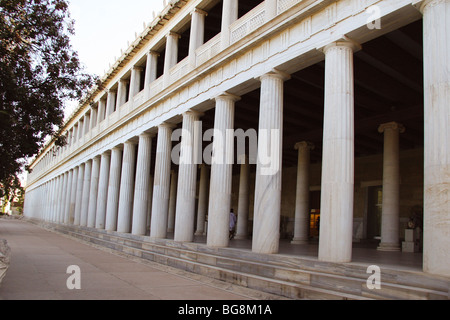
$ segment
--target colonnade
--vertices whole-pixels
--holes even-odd
[[[176,173],[171,171],[171,136],[174,124],[162,123],[157,127],[157,147],[153,184],[150,175],[152,135],[148,133],[151,128],[131,139],[64,172],[36,189],[45,201],[46,220],[140,235],[144,235],[150,225],[150,237],[154,239],[166,238],[168,232],[174,231],[174,241],[192,242],[195,234],[204,234],[204,217],[208,214],[207,245],[211,247],[227,247],[229,243],[228,230],[231,196],[232,164],[226,160],[234,157],[232,142],[219,150],[214,138],[213,157],[221,157],[212,163],[210,173],[202,165],[197,222],[195,218],[198,163],[193,161],[196,154],[194,142],[194,122],[202,118],[202,114],[192,109],[183,114],[180,170]],[[352,243],[355,145],[354,114],[354,81],[353,54],[362,47],[350,39],[344,37],[321,48],[325,58],[325,92],[319,253],[318,260],[336,262],[350,262],[352,258]],[[425,216],[424,269],[433,273],[448,274],[443,265],[450,260],[448,251],[449,243],[448,237],[438,238],[447,232],[449,217],[448,204],[448,182],[448,103],[450,95],[449,75],[450,57],[443,43],[450,43],[447,14],[450,10],[450,1],[429,0],[422,3],[421,10],[424,15],[425,48],[424,53],[425,77]],[[259,77],[261,89],[259,125],[259,138],[267,131],[272,133],[270,139],[259,139],[258,153],[270,151],[273,156],[269,166],[258,157],[254,200],[252,252],[272,254],[279,251],[281,198],[283,109],[284,82],[289,80],[289,74],[273,69]],[[398,222],[399,218],[399,135],[404,129],[400,123],[380,124],[379,132],[384,135],[384,139],[382,239],[379,250],[399,250]],[[309,210],[308,201],[308,174],[310,142],[300,142],[296,146],[299,152],[298,177],[296,200],[294,243],[304,243],[307,239]],[[230,93],[225,92],[215,97],[215,129],[225,134],[227,129],[234,129],[235,104],[240,98]],[[237,238],[247,237],[249,171],[248,161],[241,162]]]

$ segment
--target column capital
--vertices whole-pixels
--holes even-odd
[[[160,55],[160,53],[158,52],[153,50],[149,50],[147,53],[148,56],[154,56],[159,57]]]
[[[378,129],[379,133],[384,133],[386,129],[398,130],[400,133],[404,133],[406,131],[405,127],[401,124],[396,122],[389,122],[387,123],[381,124]]]
[[[166,38],[167,38],[171,37],[180,39],[181,37],[181,35],[173,31],[169,31],[167,35],[166,34]]]
[[[353,52],[356,52],[362,49],[362,46],[358,43],[345,35],[344,35],[339,39],[337,40],[318,48],[318,50],[324,52],[322,53],[326,54],[328,50],[337,48],[344,47],[350,48]]]
[[[313,150],[315,149],[315,145],[312,143],[308,141],[302,141],[297,143],[296,143],[294,147],[296,151],[297,150],[304,149],[308,148],[309,150]]]
[[[162,123],[158,125],[158,129],[161,128],[173,129],[176,128],[176,125],[171,123],[166,122],[162,122]]]
[[[195,13],[200,14],[206,16],[209,14],[207,12],[203,10],[198,8],[194,8],[191,12],[190,15],[193,15]]]
[[[412,3],[412,5],[418,9],[422,14],[424,13],[426,9],[432,6],[440,4],[445,2],[448,0],[413,0]]]
[[[132,70],[143,71],[144,69],[144,67],[140,66],[136,66],[136,65],[132,67]]]
[[[214,97],[212,100],[230,100],[234,102],[241,100],[241,97],[227,92],[224,92]]]
[[[139,138],[149,138],[147,137],[152,138],[156,135],[154,133],[146,132],[141,132],[143,133],[139,134]]]
[[[266,73],[256,78],[256,79],[260,81],[268,77],[278,78],[284,81],[286,81],[290,79],[291,77],[291,75],[285,72],[278,70],[274,68]]]
[[[187,111],[183,113],[182,112],[183,119],[185,116],[189,116],[200,117],[204,115],[204,114],[205,113],[194,110],[191,109]]]

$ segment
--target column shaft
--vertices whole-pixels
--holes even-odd
[[[261,78],[261,88],[260,109],[259,130],[258,155],[255,190],[254,225],[252,248],[253,252],[270,254],[277,253],[279,249],[281,202],[282,166],[282,155],[283,107],[284,81],[290,77],[277,71],[265,74]]]
[[[163,124],[158,127],[157,147],[154,180],[152,208],[151,225],[150,224],[151,230],[150,236],[153,238],[165,238],[167,234],[167,227],[168,211],[170,188],[171,153],[172,141],[171,143],[172,126],[168,124]]]
[[[229,220],[231,205],[232,167],[234,156],[234,127],[235,103],[239,97],[226,93],[216,97],[215,119],[214,126],[213,155],[211,167],[210,190],[209,197],[207,245],[211,247],[227,247],[229,243]]]
[[[208,209],[208,196],[209,168],[205,163],[200,166],[200,176],[199,189],[198,202],[197,219],[197,223],[195,235],[200,235],[200,236],[205,234],[205,222],[206,216]]]
[[[78,168],[77,186],[76,197],[75,209],[74,218],[74,225],[80,225],[81,217],[82,200],[83,194],[84,176],[84,172],[85,164],[81,164]]]
[[[422,5],[421,10],[423,14],[424,38],[424,127],[425,134],[424,147],[424,245],[423,254],[424,258],[423,267],[425,272],[450,277],[450,217],[450,183],[449,179],[450,157],[450,111],[449,107],[450,95],[450,52],[449,48],[450,38],[450,0],[425,0]]]
[[[237,223],[235,239],[246,239],[248,236],[248,226],[249,204],[249,196],[250,186],[249,182],[250,178],[250,169],[249,158],[245,155],[241,155],[240,176],[239,193],[238,200]]]
[[[136,143],[132,141],[128,141],[124,143],[124,146],[122,168],[120,188],[119,203],[118,220],[117,231],[123,233],[130,233],[131,231],[133,203],[135,179],[136,151]]]
[[[352,240],[354,181],[354,86],[353,63],[353,52],[356,47],[351,41],[339,41],[324,47],[325,59],[325,97],[324,120],[323,153],[321,199],[320,236],[319,247],[319,260],[333,262],[350,262],[352,257]]]
[[[82,200],[81,212],[80,225],[83,226],[87,226],[88,214],[89,207],[90,187],[91,183],[92,165],[92,160],[88,160],[85,164],[84,175],[83,187]]]
[[[92,162],[92,173],[91,178],[90,191],[88,211],[88,215],[87,226],[91,228],[95,228],[96,212],[97,206],[98,188],[99,184],[100,162],[100,157],[95,157]]]
[[[122,149],[118,147],[114,147],[111,152],[111,156],[110,173],[109,178],[107,203],[106,220],[106,224],[105,229],[108,231],[117,231],[117,219],[119,198],[120,186],[122,162]]]
[[[103,153],[101,157],[99,179],[99,183],[98,192],[96,213],[95,228],[100,229],[105,229],[106,217],[107,202],[108,196],[108,186],[110,170],[111,155],[108,150],[108,152]]]
[[[147,230],[147,224],[148,202],[150,187],[150,173],[152,141],[152,135],[145,133],[139,136],[138,158],[136,172],[136,180],[134,198],[132,233],[138,235],[145,235]]]
[[[309,202],[310,192],[309,179],[310,157],[310,151],[313,146],[309,143],[304,141],[304,142],[297,143],[295,147],[298,151],[297,185],[296,192],[296,205],[295,210],[294,233],[292,244],[303,244],[308,243],[309,237],[310,209]]]
[[[195,134],[195,123],[199,118],[198,112],[189,111],[183,114],[183,123],[182,134],[178,180],[177,199],[175,221],[175,229],[174,240],[181,242],[192,242],[194,238],[194,223],[195,215],[196,193],[197,165],[195,159],[197,153],[196,144],[197,140]]]

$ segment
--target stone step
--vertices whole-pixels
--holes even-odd
[[[265,255],[255,254],[248,250],[228,248],[210,248],[203,244],[195,243],[178,243],[171,240],[157,240],[147,237],[65,225],[49,225],[54,230],[86,241],[141,258],[182,269],[191,272],[208,276],[212,278],[295,299],[415,299],[448,299],[450,280],[446,278],[433,277],[420,272],[382,268],[382,290],[370,290],[366,284],[368,277],[366,265],[352,263],[348,264],[341,264],[321,262],[316,259],[283,255]]]

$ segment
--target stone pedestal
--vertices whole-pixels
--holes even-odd
[[[409,253],[419,252],[419,242],[417,241],[416,232],[414,229],[406,229],[405,232],[405,240],[402,244],[402,252],[411,252]]]

